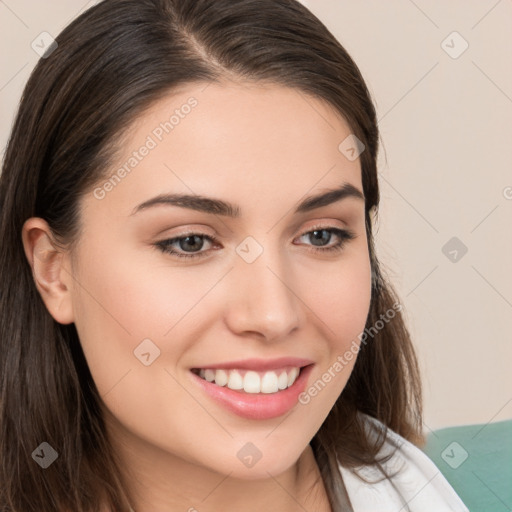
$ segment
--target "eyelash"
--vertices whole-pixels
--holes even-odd
[[[340,240],[336,244],[326,247],[314,247],[310,250],[314,253],[336,253],[342,250],[347,242],[355,238],[357,236],[351,231],[329,226],[316,226],[299,236],[299,238],[313,233],[315,231],[328,231],[338,236]],[[179,258],[200,258],[205,256],[208,251],[204,251],[193,253],[181,253],[170,249],[170,246],[174,243],[191,236],[198,236],[208,240],[214,244],[219,242],[216,238],[205,234],[199,233],[189,232],[174,238],[161,241],[153,245],[164,253],[170,254]]]

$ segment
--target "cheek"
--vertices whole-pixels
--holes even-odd
[[[215,269],[198,266],[185,268],[166,264],[163,258],[148,257],[147,251],[119,250],[122,244],[113,243],[107,248],[105,243],[92,242],[84,249],[81,269],[76,281],[80,283],[74,292],[73,306],[75,311],[75,323],[89,367],[100,392],[107,392],[128,371],[143,369],[161,372],[163,367],[173,368],[192,342],[199,338],[205,321],[219,312],[208,294],[224,273],[224,269]],[[151,367],[145,367],[138,357],[140,347],[150,346]],[[94,247],[104,247],[100,254],[95,252]],[[148,338],[155,345],[147,344]]]
[[[311,282],[302,283],[312,309],[325,324],[325,336],[331,343],[331,348],[341,349],[358,335],[364,328],[369,309],[371,296],[371,269],[368,253],[362,250],[347,258],[329,266],[321,271],[311,275]]]
[[[342,262],[337,263],[331,267],[329,272],[317,274],[314,283],[310,283],[307,302],[313,305],[312,310],[322,320],[315,323],[323,326],[324,342],[322,346],[322,354],[319,359],[320,363],[312,376],[309,386],[301,397],[300,402],[313,408],[312,417],[316,418],[315,423],[319,426],[332,407],[347,383],[356,361],[360,342],[360,336],[364,330],[369,310],[371,297],[371,268],[368,253],[361,249]]]
[[[156,278],[156,271],[150,272],[143,270],[136,259],[130,258],[129,253],[116,254],[115,250],[103,252],[101,256],[93,252],[94,243],[84,253],[84,258],[77,281],[80,285],[74,290],[73,305],[75,313],[75,323],[89,367],[100,392],[109,390],[129,368],[137,368],[138,364],[134,351],[145,339],[154,339],[158,347],[159,340],[173,323],[173,312],[180,309],[186,289],[179,285],[176,288],[162,285]]]
[[[132,250],[115,252],[115,247],[101,258],[90,250],[84,250],[86,260],[80,273],[80,285],[77,289],[77,302],[82,312],[82,323],[97,323],[103,327],[110,326],[123,334],[122,338],[129,338],[133,341],[147,337],[162,337],[200,296],[201,290],[208,290],[205,280],[201,282],[193,281],[192,272],[158,263],[146,254],[139,255]]]
[[[190,287],[190,275],[176,268],[152,265],[143,266],[137,256],[130,258],[127,250],[121,259],[112,250],[108,258],[96,259],[91,251],[87,253],[88,264],[82,267],[74,301],[76,316],[75,323],[87,363],[98,391],[108,410],[130,430],[151,441],[167,438],[170,430],[180,439],[186,439],[186,431],[194,416],[200,417],[201,409],[175,378],[173,368],[193,337],[187,314],[212,285],[206,279],[194,281],[195,285]],[[143,353],[149,353],[150,363],[145,366]],[[175,415],[176,408],[182,411],[182,415]],[[95,261],[101,261],[101,265],[91,264]]]

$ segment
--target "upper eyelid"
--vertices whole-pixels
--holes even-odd
[[[195,235],[205,237],[203,238],[208,238],[213,241],[217,241],[219,238],[218,236],[207,233],[199,229],[195,230],[190,230],[183,232],[185,233],[175,235],[162,239],[162,241],[174,241],[191,236]],[[331,224],[319,224],[300,231],[296,237],[302,236],[316,230],[331,230],[333,231],[338,230],[343,231],[350,232],[351,230],[345,227],[336,226]]]

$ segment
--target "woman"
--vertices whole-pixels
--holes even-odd
[[[1,318],[0,509],[12,512],[35,510],[78,511],[356,510],[468,510],[435,467],[415,446],[422,443],[421,395],[417,363],[398,300],[379,270],[371,232],[379,200],[376,164],[378,131],[373,103],[355,63],[320,21],[295,0],[108,0],[91,8],[65,28],[37,65],[25,89],[7,149],[0,181],[1,226]]]

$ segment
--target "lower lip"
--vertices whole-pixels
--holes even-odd
[[[293,385],[284,390],[268,394],[263,393],[253,394],[232,390],[226,387],[222,387],[209,382],[190,371],[195,380],[209,396],[218,403],[239,416],[249,419],[262,420],[269,419],[281,416],[293,408],[298,401],[299,396],[304,390],[313,366],[312,364],[303,368]]]

